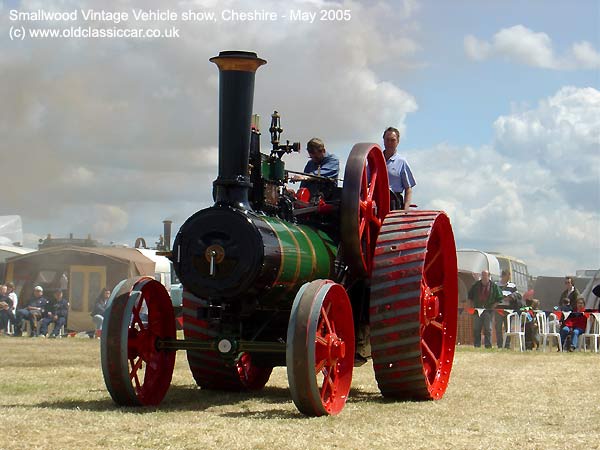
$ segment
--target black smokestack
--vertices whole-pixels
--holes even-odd
[[[223,204],[242,209],[250,209],[248,198],[248,191],[251,185],[248,171],[250,138],[254,88],[255,71],[267,61],[257,57],[256,53],[237,51],[224,51],[209,60],[218,66],[220,73],[219,100],[219,170],[218,177],[214,183],[215,204]]]

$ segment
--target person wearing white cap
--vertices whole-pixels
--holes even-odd
[[[28,320],[30,325],[30,337],[37,336],[37,320],[38,320],[46,315],[46,310],[48,302],[43,296],[43,288],[39,285],[34,287],[33,296],[29,301],[25,308],[17,310],[16,317],[15,336],[22,336],[22,324],[23,320]]]

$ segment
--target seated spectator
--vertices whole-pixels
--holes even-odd
[[[563,297],[560,302],[558,306],[553,308],[556,310],[567,312],[573,311],[573,309],[571,305],[571,302],[569,297]]]
[[[53,322],[54,326],[52,333],[49,337],[54,338],[58,336],[62,327],[66,325],[69,309],[69,303],[67,299],[63,298],[63,291],[59,289],[54,292],[54,301],[49,305],[46,317],[41,320],[39,335],[46,336],[49,324]]]
[[[111,294],[111,290],[104,288],[101,292],[98,297],[91,313],[92,319],[94,323],[95,327],[95,337],[99,337],[101,332],[105,312],[109,298]]]
[[[539,329],[536,317],[536,311],[538,311],[540,307],[540,301],[537,299],[526,299],[526,305],[519,310],[526,313],[525,318],[525,346],[526,350],[535,350],[539,349],[540,339]]]
[[[8,296],[12,301],[13,306],[12,307],[13,313],[17,310],[18,306],[18,297],[15,291],[15,286],[13,282],[9,282],[6,284],[8,295],[7,293]]]
[[[577,348],[579,336],[584,333],[587,323],[587,319],[583,313],[585,310],[585,301],[583,297],[579,295],[576,305],[577,309],[576,312],[571,312],[569,316],[564,320],[562,328],[560,332],[563,349],[566,348],[567,339],[570,335],[571,339],[570,345],[567,351],[572,352]]]
[[[560,311],[561,313],[574,311],[570,303],[570,298],[566,297],[562,297],[560,301],[558,306],[554,306],[553,309],[555,311]],[[563,327],[563,322],[564,314],[558,314],[557,319],[548,323],[551,328],[554,326],[559,330]]]
[[[43,288],[37,285],[34,289],[34,293],[32,297],[25,308],[17,310],[16,315],[15,336],[22,336],[22,325],[24,320],[28,321],[30,325],[30,337],[37,336],[37,321],[46,316],[46,309],[49,302],[43,296]]]
[[[14,324],[16,320],[13,311],[14,307],[12,299],[7,295],[8,290],[6,285],[0,285],[0,335],[4,334],[7,328],[9,320]]]

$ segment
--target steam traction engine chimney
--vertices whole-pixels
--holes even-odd
[[[171,231],[172,221],[170,220],[165,220],[163,221],[164,237],[164,250],[168,252],[169,251],[171,250]]]
[[[220,73],[219,100],[219,165],[218,178],[213,182],[215,201],[215,205],[226,205],[241,209],[251,209],[248,200],[248,191],[251,186],[248,170],[250,142],[251,118],[253,102],[255,71],[267,61],[257,57],[256,53],[237,51],[224,51],[209,60],[217,65]]]

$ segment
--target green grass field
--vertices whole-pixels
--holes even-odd
[[[105,388],[100,367],[98,340],[78,339],[53,340],[1,337],[0,342],[0,401],[3,429],[0,435],[0,449],[50,448],[55,449],[185,449],[215,448],[300,449],[337,448],[341,449],[404,448],[443,449],[566,449],[600,449],[600,354],[582,353],[529,352],[523,354],[512,351],[458,349],[449,387],[444,398],[435,402],[389,402],[380,397],[370,363],[355,369],[350,400],[339,416],[308,419],[298,413],[289,395],[285,368],[276,368],[266,388],[258,393],[245,394],[204,391],[197,388],[188,369],[184,352],[179,352],[171,389],[160,408],[116,408]]]

